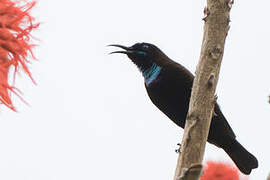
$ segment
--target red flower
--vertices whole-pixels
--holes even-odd
[[[200,180],[240,180],[239,172],[237,168],[232,166],[233,165],[223,163],[221,162],[217,162],[209,161],[206,166],[203,172],[203,174]]]
[[[10,98],[10,91],[18,95],[18,91],[14,86],[9,84],[8,78],[9,70],[12,66],[14,68],[14,72],[13,77],[15,80],[15,76],[19,68],[22,68],[28,75],[32,80],[34,82],[30,72],[27,66],[29,62],[27,59],[30,54],[34,58],[32,51],[33,45],[29,43],[31,38],[30,34],[31,30],[36,28],[40,25],[32,23],[34,19],[29,13],[29,12],[33,7],[36,3],[35,1],[26,3],[24,6],[17,6],[16,3],[10,0],[0,0],[0,102],[4,104],[8,107],[15,111],[15,109]],[[16,2],[19,3],[19,1]]]

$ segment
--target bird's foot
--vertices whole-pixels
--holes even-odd
[[[181,153],[181,144],[180,143],[176,144],[180,147],[177,149],[175,149],[176,154],[177,153]]]

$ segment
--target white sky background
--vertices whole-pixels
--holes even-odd
[[[42,23],[38,31],[33,34],[41,40],[34,52],[40,61],[32,63],[31,69],[38,86],[34,86],[22,72],[16,83],[24,93],[24,97],[31,107],[26,106],[17,97],[13,98],[19,113],[14,113],[2,105],[0,117],[0,179],[11,180],[94,180],[115,179],[119,180],[158,179],[173,179],[178,154],[174,152],[177,143],[181,141],[183,130],[175,125],[152,104],[147,96],[142,77],[137,69],[125,55],[107,55],[116,48],[105,46],[115,43],[129,46],[137,42],[149,42],[157,45],[170,57],[194,72],[199,58],[203,27],[203,11],[206,1],[168,1],[140,0],[88,1],[40,0],[33,13]],[[270,170],[270,156],[269,133],[270,105],[266,102],[270,93],[269,52],[270,33],[269,18],[269,2],[236,1],[231,12],[231,27],[227,40],[217,91],[219,104],[241,143],[259,159],[259,168],[253,171],[250,177],[251,180],[265,179]],[[230,162],[229,157],[220,149],[207,143],[205,158]]]

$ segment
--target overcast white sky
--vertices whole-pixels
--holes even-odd
[[[34,86],[22,72],[16,83],[24,93],[24,97],[31,107],[26,106],[17,97],[13,98],[19,113],[15,113],[2,106],[0,116],[0,179],[9,180],[98,180],[110,179],[125,180],[152,179],[167,180],[173,178],[177,157],[174,151],[177,143],[181,141],[183,131],[174,124],[151,103],[144,88],[143,79],[135,66],[124,55],[108,55],[109,52],[116,49],[105,45],[116,43],[130,46],[137,42],[149,42],[157,45],[170,57],[194,72],[199,58],[203,26],[202,18],[205,1],[183,1],[171,0],[167,1],[141,0],[134,1],[124,0],[104,1],[106,0],[92,1],[40,0],[33,12],[42,24],[34,35],[41,40],[39,47],[34,50],[39,61],[32,64],[31,70],[38,85]],[[269,52],[270,33],[269,18],[269,1],[236,1],[231,12],[231,28],[228,36],[217,90],[218,100],[224,114],[234,130],[239,141],[259,159],[259,168],[253,171],[250,177],[251,180],[265,179],[270,170],[270,155],[269,134],[270,106],[267,102],[267,98],[270,93]],[[218,160],[231,162],[229,158],[222,150],[207,143],[205,160]]]

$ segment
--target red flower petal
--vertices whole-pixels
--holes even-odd
[[[26,3],[24,6],[17,6],[16,3],[10,0],[0,0],[0,102],[4,104],[8,107],[15,111],[15,109],[10,98],[10,91],[18,95],[16,88],[11,85],[8,81],[9,68],[13,66],[15,70],[14,74],[14,78],[19,68],[23,69],[34,82],[30,72],[27,66],[29,62],[27,59],[30,55],[34,59],[32,51],[33,45],[29,43],[31,38],[30,33],[31,31],[39,26],[39,24],[33,24],[34,19],[29,13],[36,3],[36,1]]]
[[[232,166],[232,165],[220,162],[218,162],[208,161],[206,166],[203,172],[203,174],[200,180],[240,180],[239,172],[237,168]]]

